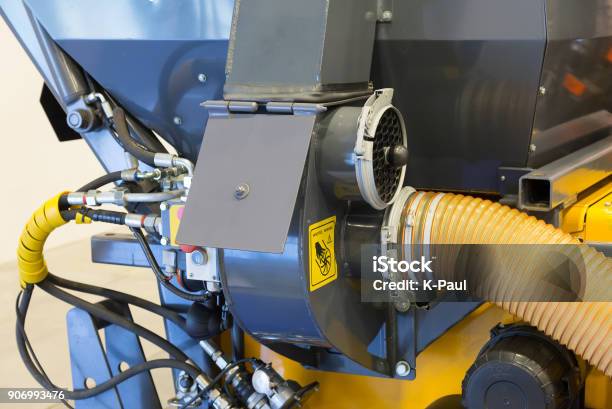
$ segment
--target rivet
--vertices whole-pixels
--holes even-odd
[[[247,197],[250,192],[250,188],[248,184],[244,183],[242,183],[235,187],[234,196],[236,199],[241,200]]]

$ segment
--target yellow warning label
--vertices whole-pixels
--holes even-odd
[[[337,278],[337,267],[335,253],[334,241],[336,221],[336,217],[333,216],[329,218],[309,226],[309,259],[310,281],[310,291],[316,290],[328,284]]]

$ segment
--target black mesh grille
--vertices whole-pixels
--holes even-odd
[[[402,172],[402,168],[395,168],[388,164],[385,157],[387,148],[404,144],[401,122],[396,111],[392,109],[387,109],[381,118],[375,132],[373,155],[373,170],[377,191],[382,201],[389,203],[398,189]]]

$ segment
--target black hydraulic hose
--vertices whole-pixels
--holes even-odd
[[[90,190],[95,190],[100,188],[107,184],[115,182],[121,180],[121,171],[116,171],[104,175],[88,183],[77,190],[79,192],[86,192]]]
[[[82,389],[70,390],[58,387],[51,382],[35,365],[26,347],[25,334],[25,320],[32,293],[33,286],[28,286],[24,291],[18,306],[17,313],[17,346],[22,359],[27,369],[39,384],[47,390],[60,391],[64,392],[65,399],[74,400],[88,399],[115,387],[122,382],[134,376],[146,371],[159,368],[171,368],[185,371],[187,373],[195,379],[202,373],[197,368],[185,362],[173,359],[161,359],[149,361],[143,363],[129,368],[101,384],[89,389]]]
[[[193,294],[183,291],[175,286],[168,282],[168,277],[165,276],[161,270],[153,253],[146,239],[143,234],[141,229],[130,227],[130,229],[140,245],[151,268],[162,286],[174,294],[182,298],[190,301],[199,302],[207,301],[209,298],[209,294],[199,295]]]
[[[185,331],[185,319],[178,313],[149,301],[132,295],[110,289],[87,284],[73,281],[53,275],[50,272],[47,279],[57,286],[75,291],[86,293],[137,306],[171,321]]]
[[[133,131],[135,135],[140,141],[144,147],[153,152],[160,153],[168,153],[166,148],[164,146],[159,140],[149,129],[144,126],[137,120],[130,115],[126,113],[126,118],[129,128]]]
[[[116,133],[116,138],[119,144],[128,152],[142,162],[150,166],[155,167],[155,153],[149,150],[134,140],[130,135],[129,128],[124,110],[117,106],[113,111],[113,120]]]
[[[145,328],[99,305],[88,302],[67,292],[60,289],[47,280],[44,280],[37,284],[43,290],[54,297],[85,311],[98,318],[121,327],[149,341],[180,361],[185,361],[189,360],[188,356],[182,351],[165,339]]]
[[[128,127],[132,129],[135,135],[144,148],[150,151],[158,153],[167,153],[167,150],[154,133],[146,127],[137,119],[132,116],[128,113],[124,111]],[[101,92],[110,103],[115,106],[119,104],[106,92],[103,89]],[[88,75],[87,77],[90,89],[95,91],[97,87],[93,80]]]
[[[17,345],[22,347],[25,345],[25,351],[31,359],[32,366],[33,366],[32,370],[39,373],[42,378],[50,385],[53,385],[50,379],[39,360],[30,342],[25,330],[25,317],[21,312],[20,307],[21,303],[21,299],[24,294],[28,298],[25,302],[25,311],[27,311],[27,305],[28,307],[32,295],[33,285],[28,285],[29,289],[19,292],[17,297],[15,306],[16,316],[16,327]],[[64,406],[70,409],[75,409],[64,399],[60,399]]]
[[[231,332],[232,350],[233,360],[236,361],[244,358],[245,351],[244,336],[244,332],[235,319],[234,318],[232,325]]]

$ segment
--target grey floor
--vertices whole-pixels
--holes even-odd
[[[147,269],[91,264],[90,257],[89,241],[84,240],[50,250],[45,253],[50,271],[59,276],[127,292],[158,302],[158,297],[153,273]],[[67,346],[65,315],[70,307],[38,290],[34,294],[28,314],[27,331],[34,348],[50,378],[55,384],[72,387]],[[0,294],[1,298],[0,321],[0,355],[1,359],[0,388],[21,388],[38,386],[23,365],[17,351],[15,340],[15,321],[14,304],[19,288],[17,276],[16,262],[0,264]],[[172,396],[172,385],[170,371],[161,369],[153,372],[154,380],[163,403]],[[159,318],[141,310],[131,309],[136,321],[157,333],[163,334],[163,324]],[[60,409],[63,405],[53,404],[12,404],[0,403],[0,408],[47,408]],[[143,347],[148,358],[160,358],[168,356],[150,344],[144,343]],[[96,297],[83,297],[95,301]]]

